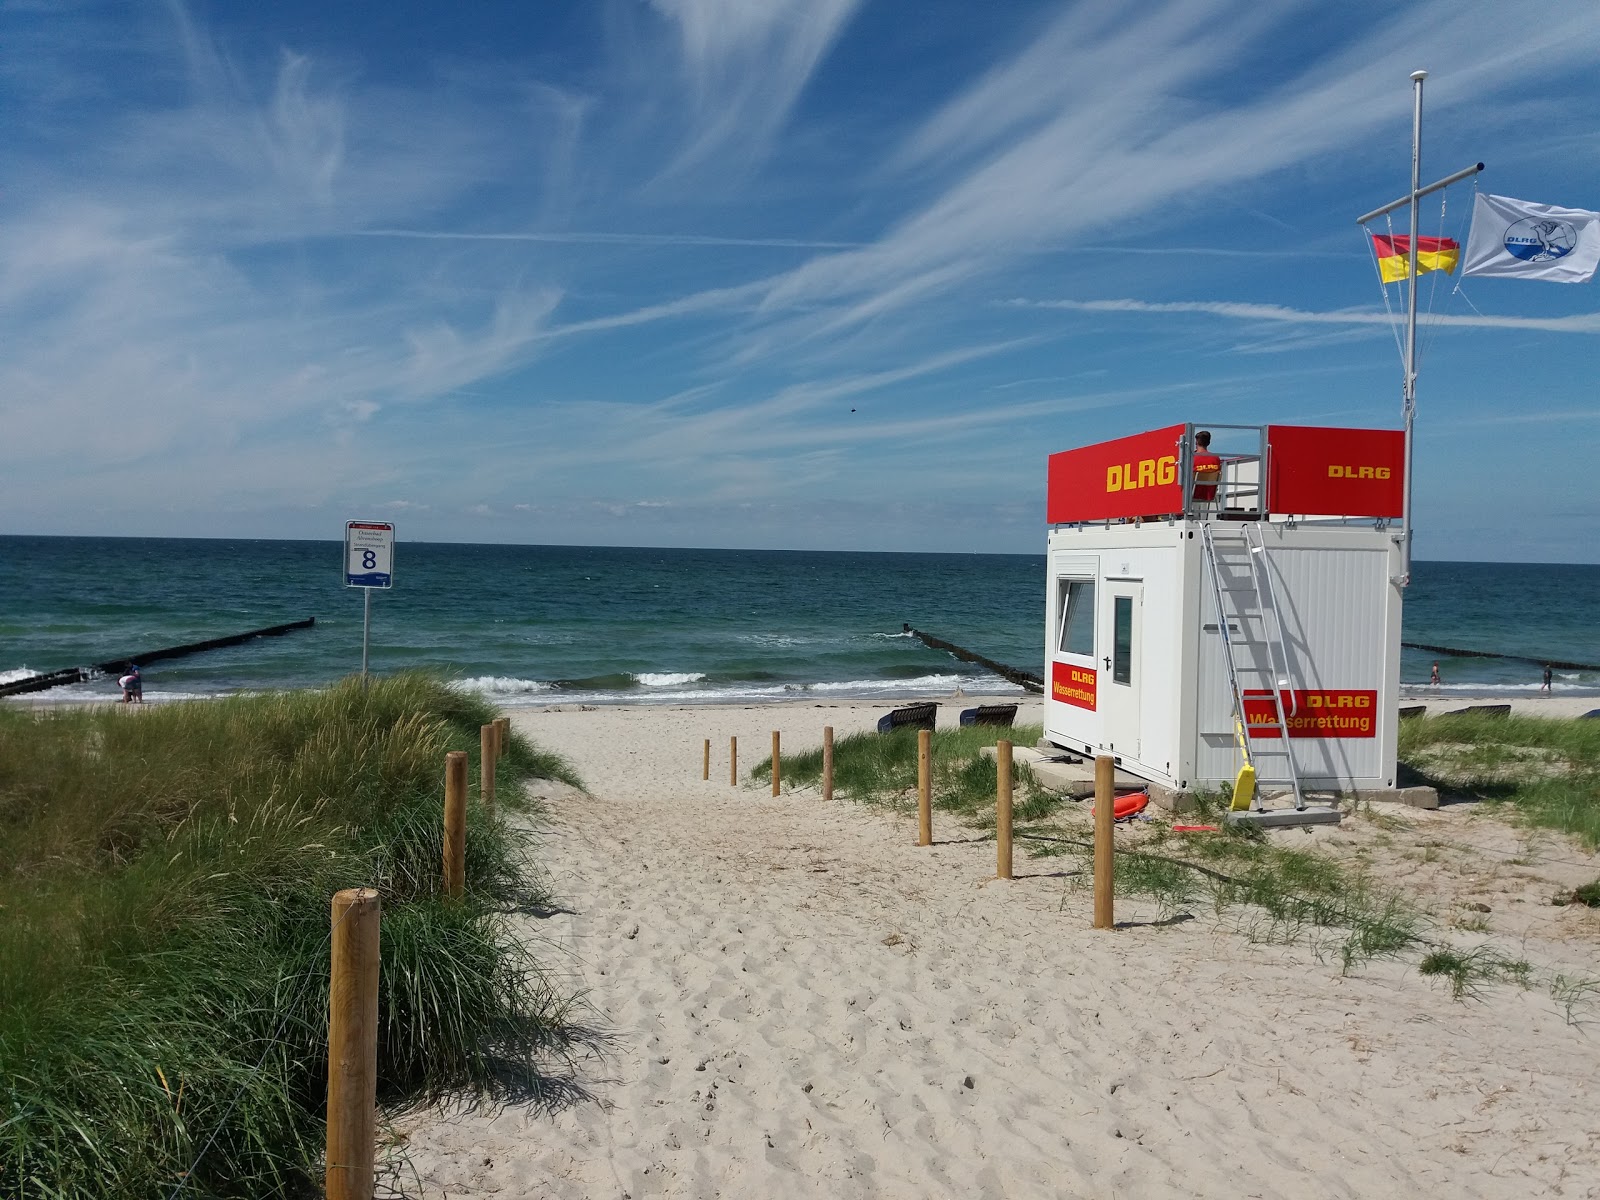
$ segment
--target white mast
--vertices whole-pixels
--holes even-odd
[[[1408,299],[1403,388],[1403,409],[1405,444],[1404,487],[1402,513],[1402,566],[1396,581],[1402,588],[1409,586],[1412,565],[1415,389],[1416,380],[1417,280],[1419,211],[1417,203],[1422,197],[1483,171],[1485,165],[1481,162],[1455,173],[1424,188],[1420,186],[1422,100],[1426,70],[1417,70],[1410,75],[1414,88],[1413,138],[1411,170],[1411,189],[1408,195],[1359,218],[1359,226],[1405,205],[1410,204],[1409,236],[1407,258]]]

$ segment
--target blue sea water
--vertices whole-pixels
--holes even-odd
[[[411,667],[433,668],[505,705],[632,701],[683,703],[944,695],[956,689],[1002,695],[1019,690],[983,669],[928,648],[902,632],[902,621],[1026,671],[1042,670],[1044,555],[906,554],[401,543],[396,548],[395,587],[373,595],[370,666],[378,674]],[[343,586],[342,543],[165,539],[0,537],[0,681],[28,672],[53,670],[315,616],[315,628],[146,666],[144,691],[150,700],[324,684],[361,666],[362,593]],[[1600,664],[1600,566],[1422,563],[1406,600],[1404,637],[1412,641]],[[1514,660],[1455,658],[1408,650],[1402,678],[1420,686],[1437,658],[1446,692],[1516,695],[1539,688],[1539,666]],[[52,701],[97,699],[117,695],[114,678],[44,692]],[[1600,695],[1600,672],[1558,670],[1556,692]]]

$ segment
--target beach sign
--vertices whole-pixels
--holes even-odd
[[[386,589],[392,586],[394,527],[389,523],[351,521],[346,523],[345,554],[347,587],[382,588]]]

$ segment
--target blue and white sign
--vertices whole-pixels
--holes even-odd
[[[386,589],[392,586],[394,526],[388,523],[351,521],[346,523],[345,554],[347,587],[382,588]]]

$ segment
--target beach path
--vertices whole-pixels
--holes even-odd
[[[787,750],[819,745],[824,723],[844,733],[870,728],[881,707],[791,705],[753,708],[612,708],[514,713],[517,729],[573,761],[590,794],[542,784],[550,815],[538,852],[562,911],[526,924],[551,969],[586,997],[588,1021],[606,1036],[604,1049],[577,1062],[573,1078],[589,1099],[409,1116],[399,1124],[411,1161],[400,1181],[406,1194],[436,1197],[1177,1197],[1600,1196],[1600,1036],[1569,1021],[1547,993],[1494,986],[1476,1003],[1462,1003],[1403,963],[1369,963],[1348,977],[1306,945],[1256,944],[1204,910],[1172,920],[1148,903],[1119,899],[1116,931],[1091,931],[1089,890],[1067,875],[1072,860],[1018,857],[1016,881],[994,881],[994,845],[961,828],[935,826],[935,847],[916,848],[916,816],[821,800],[816,792],[728,786],[727,737],[737,735],[744,768],[766,755],[776,727]],[[700,779],[703,737],[713,740],[712,780]]]

